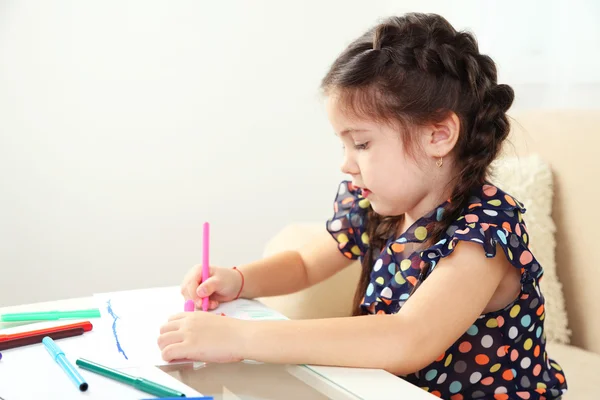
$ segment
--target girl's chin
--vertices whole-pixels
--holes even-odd
[[[374,212],[383,217],[389,217],[402,215],[402,213],[398,213],[398,211],[392,207],[386,207],[386,205],[379,202],[370,198],[369,201],[372,208]]]

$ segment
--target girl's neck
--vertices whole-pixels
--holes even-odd
[[[409,210],[404,213],[398,225],[397,236],[399,236],[406,232],[415,222],[428,213],[445,202],[446,200],[450,199],[453,191],[453,183],[457,173],[454,161],[451,157],[448,157],[441,168],[435,167],[430,171],[431,181],[431,189]]]
[[[414,223],[432,210],[445,202],[451,196],[451,191],[440,191],[436,192],[431,192],[426,196],[414,207],[410,210],[404,213],[402,219],[400,220],[396,234],[399,236],[406,232]]]

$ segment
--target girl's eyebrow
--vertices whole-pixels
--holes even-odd
[[[354,129],[348,128],[343,130],[342,130],[339,135],[342,136],[349,133],[367,132],[370,130],[366,129]]]

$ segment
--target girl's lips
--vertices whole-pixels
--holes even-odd
[[[365,188],[363,188],[362,191],[363,198],[364,197],[366,198],[371,192],[371,191]]]

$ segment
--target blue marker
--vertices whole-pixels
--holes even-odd
[[[188,397],[185,399],[190,400],[214,400],[214,397],[210,396],[205,396],[203,397]],[[167,397],[163,398],[159,398],[147,399],[141,399],[144,400],[172,400],[181,399],[181,397]]]
[[[55,361],[65,372],[69,377],[78,387],[80,391],[85,391],[89,388],[83,377],[79,373],[75,367],[68,361],[64,353],[57,345],[52,338],[47,336],[42,339],[42,342],[50,355]]]

